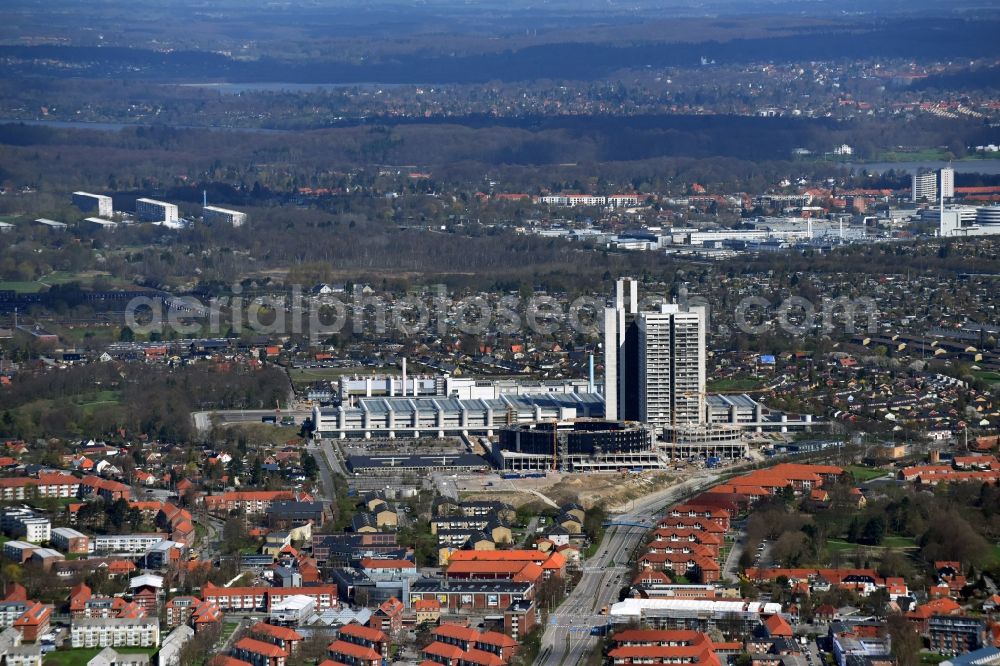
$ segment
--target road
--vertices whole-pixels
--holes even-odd
[[[332,448],[331,442],[326,441],[314,442],[309,440],[306,445],[307,451],[313,455],[316,461],[323,491],[319,498],[330,503],[336,496],[336,488],[333,475],[346,476],[341,467]]]
[[[303,420],[312,416],[311,410],[296,409],[292,410],[282,410],[278,414],[273,408],[263,410],[229,410],[192,412],[191,416],[196,429],[201,432],[206,432],[211,429],[213,421],[221,425],[251,422],[261,423],[261,418],[267,416],[278,416],[279,421],[282,416],[293,416],[297,425],[301,424]]]
[[[723,580],[732,581],[739,581],[739,560],[745,547],[745,535],[743,535],[742,530],[736,530],[738,538],[733,542],[722,569],[722,576]]]
[[[549,618],[543,636],[536,666],[555,666],[579,664],[589,652],[597,646],[598,638],[590,635],[591,628],[604,624],[608,618],[600,614],[602,608],[618,601],[618,592],[626,584],[632,555],[664,507],[715,483],[719,474],[703,470],[679,484],[635,500],[627,512],[610,517],[613,522],[641,523],[642,527],[612,526],[608,528],[598,552],[585,561],[580,581],[570,594]]]
[[[459,494],[455,480],[451,475],[439,472],[432,473],[432,480],[440,496],[456,501],[459,501]]]
[[[527,525],[525,530],[525,534],[521,548],[529,548],[533,547],[535,536],[536,538],[536,532],[540,521],[538,516],[532,516]]]

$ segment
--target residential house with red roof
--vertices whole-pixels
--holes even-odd
[[[254,666],[285,666],[288,656],[285,650],[271,642],[267,642],[248,637],[244,637],[235,643],[233,647],[233,654],[236,658],[244,661]]]
[[[387,635],[380,630],[357,624],[351,623],[340,628],[337,640],[327,647],[332,661],[357,666],[380,666],[383,659],[387,659],[389,654],[389,640]]]
[[[394,635],[401,631],[404,609],[404,605],[400,600],[395,597],[391,597],[380,605],[373,613],[369,621],[369,626],[380,630],[389,635]]]
[[[210,512],[227,514],[232,511],[241,511],[247,514],[262,514],[276,501],[314,501],[310,494],[287,490],[276,490],[274,491],[230,491],[217,495],[209,495],[204,497],[204,503]]]
[[[38,602],[29,602],[28,608],[13,624],[14,629],[21,633],[23,640],[30,642],[36,642],[44,634],[48,633],[50,626],[50,622],[52,611],[51,607],[42,604]]]
[[[265,642],[269,642],[283,649],[287,656],[295,655],[304,638],[304,637],[292,628],[279,626],[262,622],[259,622],[251,627],[249,634],[253,638]]]
[[[691,664],[697,666],[721,666],[712,641],[705,635],[694,631],[682,630],[627,629],[615,633],[612,639],[613,646],[608,653],[612,663],[616,665],[649,664],[655,665],[678,664]]]
[[[437,664],[444,664],[488,666],[501,666],[508,663],[519,647],[516,640],[502,633],[489,631],[483,632],[458,624],[444,623],[432,631],[433,641],[421,651],[425,659]]]

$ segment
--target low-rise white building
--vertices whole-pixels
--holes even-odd
[[[80,618],[73,620],[71,631],[71,644],[73,648],[134,647],[157,647],[160,641],[159,622],[157,618]]]
[[[126,534],[98,535],[93,538],[94,552],[141,554],[147,552],[153,545],[167,538],[166,533],[142,533],[138,534]]]

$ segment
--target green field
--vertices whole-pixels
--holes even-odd
[[[396,366],[374,369],[369,367],[325,368],[288,368],[288,375],[294,386],[308,386],[319,381],[338,380],[341,376],[350,375],[357,375],[362,376],[373,373],[384,374],[399,374],[400,372]]]
[[[44,666],[84,666],[100,652],[102,648],[58,650],[50,653],[44,657]],[[134,648],[123,647],[114,649],[121,654],[148,654],[152,657],[157,652],[157,648]]]
[[[5,291],[14,291],[20,293],[37,293],[43,290],[44,287],[40,283],[32,281],[0,281],[0,290]]]
[[[12,290],[21,293],[37,293],[52,286],[74,282],[78,282],[83,286],[91,286],[96,278],[102,278],[109,287],[122,287],[127,286],[131,283],[113,278],[109,274],[93,271],[78,273],[69,273],[61,271],[57,271],[36,280],[20,281],[0,281],[0,290]]]
[[[732,378],[712,381],[707,383],[707,390],[711,392],[738,392],[753,391],[761,389],[764,385],[764,380],[753,378]]]
[[[118,405],[121,401],[121,392],[113,390],[104,390],[91,393],[78,395],[73,398],[71,402],[76,405],[85,413],[91,413],[99,407],[109,405]]]
[[[858,482],[864,482],[884,476],[888,473],[884,470],[854,465],[851,465],[846,468],[848,472],[850,472]]]
[[[949,152],[942,149],[933,148],[911,151],[886,151],[880,155],[877,161],[892,162],[925,161],[940,161],[953,158]]]
[[[1000,384],[1000,373],[996,372],[979,370],[972,373],[976,378],[991,384]]]
[[[917,548],[916,540],[912,537],[891,535],[884,538],[881,547],[886,548],[904,549]]]
[[[851,543],[843,539],[828,539],[826,543],[826,550],[829,555],[835,552],[845,553],[860,549],[867,549],[872,551],[876,551],[890,548],[900,550],[916,548],[916,541],[911,537],[890,535],[884,538],[882,544],[878,546],[869,546],[862,544]]]
[[[229,621],[225,621],[219,638],[220,642],[225,642],[229,637],[233,635],[239,626],[240,622]]]

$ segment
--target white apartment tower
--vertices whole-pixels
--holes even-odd
[[[632,405],[622,405],[629,400],[623,393],[622,388],[628,384],[629,366],[628,358],[630,349],[626,349],[626,337],[638,311],[638,302],[637,281],[631,278],[623,278],[616,281],[613,306],[605,309],[604,320],[604,354],[605,376],[604,382],[605,418],[610,420],[627,419]]]
[[[706,382],[706,315],[704,307],[685,307],[674,304],[663,304],[658,311],[640,313],[636,319],[638,331],[638,391],[639,420],[655,428],[658,435],[673,425],[696,425],[704,423]]]
[[[617,280],[613,305],[604,311],[604,351],[605,373],[604,381],[605,417],[609,419],[641,421],[653,427],[659,436],[666,427],[674,425],[698,425],[704,423],[706,386],[706,312],[704,307],[664,304],[654,311],[639,311],[637,281],[630,279]]]
[[[954,198],[954,169],[950,167],[941,168],[940,175],[941,196],[945,198]]]
[[[207,205],[203,207],[203,219],[205,223],[221,223],[228,224],[234,227],[239,227],[246,223],[247,218],[247,214],[243,212],[219,207]]]
[[[138,218],[143,221],[161,224],[168,226],[174,226],[178,225],[179,219],[178,206],[174,204],[146,198],[140,198],[136,200],[135,211]]]
[[[77,191],[72,193],[72,203],[84,212],[89,212],[96,211],[98,217],[109,218],[113,215],[113,202],[111,197],[106,195],[99,195],[81,191]]]
[[[933,172],[919,172],[912,175],[912,202],[916,203],[925,199],[929,202],[934,202],[937,198],[937,174]]]

